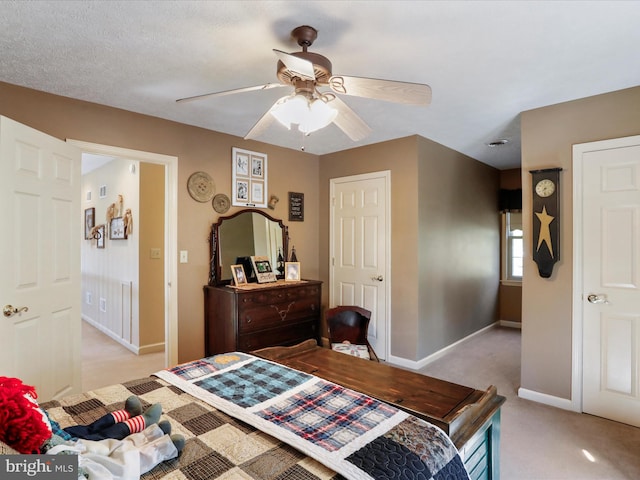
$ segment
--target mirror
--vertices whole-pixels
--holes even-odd
[[[218,222],[212,225],[210,240],[211,258],[210,268],[209,285],[224,285],[232,282],[232,275],[230,266],[239,263],[244,263],[240,259],[252,256],[265,256],[269,258],[272,268],[280,279],[284,273],[278,271],[278,254],[281,253],[283,260],[287,260],[288,248],[288,229],[281,220],[275,219],[261,210],[253,209],[246,209],[229,216],[219,218]],[[245,274],[249,275],[248,268],[245,264]]]

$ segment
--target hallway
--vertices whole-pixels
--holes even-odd
[[[88,391],[101,387],[147,376],[164,368],[164,352],[160,352],[142,355],[136,355],[83,320],[82,325],[82,391]]]

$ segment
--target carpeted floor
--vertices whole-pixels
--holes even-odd
[[[566,411],[519,398],[516,393],[520,385],[520,329],[497,327],[482,333],[455,347],[446,355],[421,370],[421,373],[481,389],[493,384],[506,401],[502,408],[501,441],[501,480],[589,480],[640,479],[640,429],[589,415]]]
[[[142,378],[164,368],[164,352],[136,355],[83,320],[82,325],[82,391],[87,391],[133,379]]]

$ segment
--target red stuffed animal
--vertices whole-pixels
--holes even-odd
[[[0,439],[14,449],[23,454],[40,453],[40,448],[46,440],[50,438],[52,434],[51,427],[43,412],[36,403],[37,395],[34,387],[26,385],[18,378],[0,377]]]

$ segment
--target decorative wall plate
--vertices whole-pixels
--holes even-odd
[[[229,210],[230,206],[230,201],[229,197],[225,194],[220,193],[214,196],[212,201],[212,205],[215,211],[221,214],[225,213]]]
[[[209,174],[200,171],[194,173],[189,177],[187,185],[188,191],[193,199],[199,202],[207,202],[211,200],[215,193],[215,186],[213,180]]]

